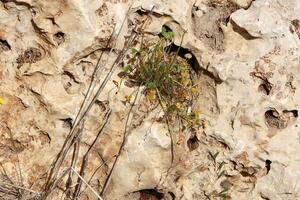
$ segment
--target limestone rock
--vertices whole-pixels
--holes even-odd
[[[300,2],[293,0],[202,0],[195,1],[181,0],[164,1],[160,0],[146,0],[56,1],[31,0],[13,1],[7,0],[0,3],[0,159],[1,165],[0,182],[42,192],[51,166],[66,140],[88,91],[90,81],[95,80],[91,96],[95,95],[108,74],[112,73],[86,116],[76,140],[81,141],[70,149],[60,167],[59,176],[71,166],[72,160],[77,162],[73,166],[95,191],[82,184],[79,199],[95,199],[95,192],[100,193],[117,156],[118,158],[105,191],[101,196],[105,199],[185,199],[189,200],[216,199],[227,196],[233,199],[294,199],[300,199],[298,182],[300,174],[299,131],[300,67]],[[163,112],[159,106],[153,107],[145,99],[141,87],[130,85],[121,76],[127,58],[119,60],[112,71],[111,66],[121,54],[136,26],[147,17],[151,19],[145,29],[147,37],[157,38],[163,24],[174,32],[174,45],[182,45],[182,52],[191,56],[190,65],[195,71],[196,87],[199,92],[191,109],[199,111],[205,124],[199,130],[180,129],[180,123],[175,123],[170,127],[162,121]],[[58,195],[73,195],[78,176],[68,172],[48,198],[56,200]],[[15,200],[21,190],[10,186],[10,193],[5,198]],[[34,198],[35,194],[27,190],[22,193],[24,199]],[[84,158],[88,161],[84,173],[80,172]],[[62,191],[68,184],[75,187],[70,190]],[[8,192],[0,185],[0,195]],[[99,71],[94,74],[96,64],[100,66]],[[104,117],[111,112],[108,120]],[[104,129],[98,133],[104,123]]]

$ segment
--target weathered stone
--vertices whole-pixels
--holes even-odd
[[[182,46],[192,60],[191,65],[198,74],[194,76],[199,96],[190,109],[201,112],[200,118],[205,122],[200,130],[179,129],[181,123],[172,123],[169,128],[162,118],[163,112],[160,107],[153,107],[145,99],[141,88],[125,83],[120,76],[124,62],[117,63],[116,67],[87,116],[80,137],[78,159],[74,167],[79,173],[82,163],[82,158],[95,141],[94,146],[89,155],[84,177],[97,192],[101,190],[115,159],[119,155],[106,191],[101,195],[106,199],[182,199],[195,200],[228,196],[232,199],[299,199],[300,150],[299,146],[300,138],[298,114],[300,103],[299,76],[300,50],[300,2],[293,0],[200,0],[196,1],[182,0],[140,0],[136,1],[118,0],[35,1],[25,0],[21,1],[2,1],[0,8],[0,139],[1,183],[6,181],[8,176],[13,182],[8,183],[41,192],[46,181],[45,174],[61,149],[73,124],[91,82],[95,78],[94,94],[110,70],[111,65],[120,54],[135,24],[149,16],[151,20],[145,29],[147,36],[156,38],[164,24],[174,32],[174,44]],[[79,199],[94,199],[96,195],[83,184]],[[70,166],[73,152],[72,147],[63,163],[59,174]],[[109,109],[112,113],[98,139],[94,141]],[[48,198],[57,200],[57,195],[62,195],[62,191],[56,188]],[[98,73],[92,75],[101,53],[103,55]],[[7,199],[16,199],[17,189],[12,187]],[[68,180],[66,176],[58,185],[64,189]],[[29,199],[35,195],[27,191],[22,198]],[[77,178],[74,174],[72,186],[76,184]],[[115,45],[107,44],[112,34],[111,40]],[[134,97],[138,90],[138,97],[134,103]],[[124,148],[119,152],[122,142]]]

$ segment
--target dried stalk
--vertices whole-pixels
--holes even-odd
[[[75,168],[76,162],[77,164],[78,157],[80,146],[81,139],[82,133],[82,129],[81,132],[78,137],[78,140],[75,142],[74,147],[72,159],[71,163],[71,167]],[[66,191],[67,189],[66,193],[67,197],[70,197],[71,195],[71,190],[70,188],[72,184],[73,177],[73,173],[74,172],[70,171],[68,179],[66,185]]]
[[[111,114],[111,110],[109,109],[106,113],[104,117],[104,122],[103,122],[101,127],[99,130],[97,135],[94,140],[85,154],[83,158],[81,167],[80,172],[80,176],[84,178],[85,172],[85,170],[88,164],[89,156],[90,153],[98,140],[98,139],[103,131],[106,125],[107,124]],[[73,199],[76,199],[79,195],[81,188],[82,183],[82,179],[79,177],[78,176],[77,183],[73,196]]]
[[[71,170],[73,170],[76,175],[81,179],[83,183],[87,185],[87,188],[88,186],[90,190],[96,195],[99,200],[103,200],[103,199],[90,185],[85,181],[83,177],[79,176],[81,175],[79,174],[78,173],[75,169],[71,168]]]
[[[140,92],[140,85],[138,88],[137,94],[136,94],[133,102],[128,113],[123,134],[122,142],[121,144],[118,152],[111,168],[103,185],[100,195],[103,196],[104,196],[106,190],[109,184],[111,179],[112,173],[119,159],[119,157],[121,154],[126,141],[127,131],[129,123],[131,117],[131,113],[133,108],[136,103],[138,96]],[[148,20],[150,19],[149,16],[148,16],[146,20],[143,23],[140,31],[142,32],[147,24]],[[151,10],[151,14],[152,13],[155,7],[154,5]],[[137,36],[137,33],[135,33],[134,40]]]
[[[114,64],[111,68],[110,73],[109,72],[99,88],[96,94],[89,104],[85,111],[82,115],[80,115],[83,109],[85,104],[84,104],[87,100],[89,96],[89,94],[86,95],[84,101],[81,106],[80,111],[77,115],[73,127],[72,127],[68,136],[66,139],[64,144],[56,159],[52,165],[45,187],[45,188],[42,199],[46,199],[46,198],[54,187],[54,183],[56,179],[59,172],[60,167],[62,164],[70,148],[74,143],[74,139],[78,136],[76,133],[77,126],[81,123],[82,120],[87,114],[90,110],[92,106],[102,91],[107,82],[111,76],[112,73],[114,68]],[[98,59],[97,65],[95,70],[93,76],[97,74],[100,59]],[[93,79],[89,87],[89,92],[90,94],[93,87],[92,84],[93,83],[95,79]],[[126,15],[119,32],[118,37],[121,32],[123,26],[127,17]],[[128,16],[128,11],[127,14]],[[101,55],[100,58],[102,57]]]
[[[111,176],[114,169],[119,159],[119,157],[121,154],[126,141],[127,132],[130,120],[132,116],[131,117],[132,110],[135,105],[139,95],[140,91],[140,87],[139,87],[136,94],[133,102],[131,106],[126,119],[125,126],[122,139],[122,142],[119,148],[119,150],[113,163],[112,168],[111,168],[107,177],[103,185],[100,195],[103,196],[108,186],[111,179]]]

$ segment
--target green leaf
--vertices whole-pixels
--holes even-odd
[[[228,197],[228,193],[229,189],[224,189],[223,191],[219,192],[216,196],[220,197],[224,199],[226,199]]]
[[[146,87],[150,89],[154,89],[158,87],[157,86],[155,82],[148,82],[146,85]]]
[[[171,31],[167,31],[167,29],[163,26],[161,31],[161,35],[166,39],[169,40],[173,38],[173,32]]]
[[[129,73],[133,71],[133,69],[131,65],[126,65],[123,69],[124,72]]]
[[[217,179],[218,179],[225,175],[225,170],[223,170],[220,174],[219,172]]]
[[[219,172],[225,164],[225,162],[223,161],[219,164],[218,169]]]
[[[133,48],[131,48],[131,53],[134,54],[135,54],[139,52],[137,49]]]
[[[175,72],[179,73],[181,70],[181,66],[177,64],[173,65],[173,66],[175,70]]]
[[[218,152],[214,154],[213,153],[209,151],[209,155],[210,155],[214,162],[216,162],[216,159],[219,154],[219,152]]]

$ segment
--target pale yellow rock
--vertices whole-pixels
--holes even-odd
[[[192,64],[195,69],[200,70],[197,85],[193,87],[198,96],[189,111],[201,111],[200,117],[207,124],[199,130],[179,129],[180,123],[173,123],[169,129],[162,118],[163,112],[160,107],[152,108],[142,92],[143,87],[128,87],[120,76],[124,64],[119,62],[87,116],[81,137],[79,155],[75,168],[79,173],[82,158],[94,140],[103,121],[105,113],[110,109],[112,113],[104,129],[89,156],[88,165],[84,175],[86,181],[94,174],[90,184],[97,192],[101,190],[122,142],[126,125],[127,129],[124,146],[103,197],[116,200],[158,199],[144,190],[150,190],[164,199],[184,199],[189,200],[216,199],[223,191],[234,200],[284,199],[299,200],[300,156],[299,112],[300,86],[299,70],[300,56],[300,2],[293,0],[200,0],[196,1],[182,0],[144,0],[130,1],[86,0],[62,1],[24,0],[20,1],[3,1],[0,6],[0,162],[16,185],[41,192],[45,183],[45,174],[61,149],[84,99],[97,61],[102,52],[104,53],[96,79],[94,94],[110,70],[111,65],[118,56],[133,28],[133,23],[150,14],[151,19],[145,30],[149,37],[157,37],[163,25],[167,26],[174,32],[174,43],[183,47],[184,52],[196,57]],[[73,148],[71,147],[59,174],[70,166]],[[86,188],[78,199],[95,199],[95,194]],[[112,51],[106,45],[111,33],[114,37],[115,46]],[[55,199],[63,192],[57,188],[48,198]],[[22,183],[15,176],[19,166],[22,174]],[[33,195],[25,192],[23,198],[28,200]],[[67,177],[58,186],[64,189]],[[171,164],[171,149],[175,158]],[[78,179],[73,177],[72,186]],[[6,198],[16,199],[15,195]],[[170,133],[174,141],[172,146]],[[5,182],[1,175],[0,182]],[[132,113],[128,119],[129,109]]]

